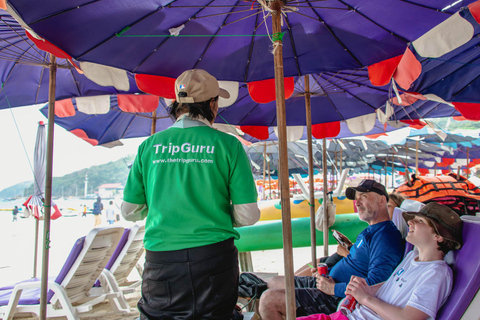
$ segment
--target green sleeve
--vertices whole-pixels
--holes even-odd
[[[236,156],[232,158],[233,163],[231,165],[232,170],[230,174],[229,188],[231,200],[233,204],[241,204],[257,202],[257,193],[253,176],[249,161],[244,149],[239,141],[237,141],[236,148]]]

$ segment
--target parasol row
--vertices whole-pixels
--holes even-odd
[[[166,129],[173,124],[173,119],[169,116],[168,100],[153,95],[141,94],[118,94],[81,97],[66,99],[55,102],[55,123],[61,126],[94,146],[99,145],[110,147],[121,145],[120,139],[144,137]],[[421,128],[429,122],[401,120],[393,126],[380,123],[374,114],[366,116],[350,119],[342,122],[322,123],[312,125],[312,133],[315,138],[339,138],[359,135],[370,132],[369,138],[378,138],[390,131],[396,130],[399,126],[417,128]],[[252,126],[243,124],[231,109],[242,108],[244,106],[235,104],[220,111],[213,126],[222,131],[235,135],[246,145],[263,140],[277,140],[278,133],[276,126]],[[306,126],[287,126],[287,141],[295,141],[307,138]],[[48,115],[48,105],[41,110],[44,115]],[[151,131],[153,121],[155,125],[155,132]],[[368,124],[371,120],[373,125]]]

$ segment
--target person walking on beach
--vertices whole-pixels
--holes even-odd
[[[18,206],[15,206],[13,210],[12,211],[13,218],[12,222],[16,222],[17,221],[17,217],[19,210],[18,211]]]
[[[86,217],[87,211],[87,206],[85,205],[83,205],[83,210],[82,217]]]
[[[101,215],[103,208],[103,204],[101,201],[101,197],[98,197],[96,202],[94,202],[93,207],[92,213],[94,216],[95,221],[94,224],[94,228],[96,228],[100,226],[101,222]]]
[[[113,225],[115,221],[116,217],[115,217],[116,215],[113,201],[109,201],[109,205],[106,210],[106,218],[109,224],[109,225]]]
[[[121,210],[124,219],[132,221],[146,219],[146,232],[144,238],[146,260],[143,274],[142,297],[138,303],[141,319],[231,319],[238,297],[238,251],[234,244],[234,239],[239,239],[239,234],[233,227],[251,225],[259,221],[260,213],[257,204],[257,193],[249,161],[239,140],[231,135],[215,130],[212,126],[218,111],[218,97],[229,98],[228,92],[220,88],[217,79],[202,69],[184,71],[175,82],[176,101],[172,104],[170,114],[177,120],[170,128],[152,135],[141,144],[126,183]]]

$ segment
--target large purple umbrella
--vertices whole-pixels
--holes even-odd
[[[270,15],[269,1],[207,0],[114,0],[92,1],[79,0],[64,2],[45,0],[32,2],[27,0],[12,0],[7,3],[11,12],[16,12],[20,18],[40,36],[62,49],[78,61],[93,62],[139,73],[176,77],[186,69],[197,68],[205,69],[219,79],[246,82],[274,78],[274,73],[270,37],[280,35],[272,35],[270,19],[264,19]],[[358,1],[354,0],[330,1],[289,0],[283,2],[282,19],[284,70],[285,76],[295,76],[321,72],[360,68],[403,53],[408,43],[414,40],[450,16],[458,7],[446,7],[452,4],[450,0],[420,0],[413,2],[394,0],[378,0]],[[463,5],[474,1],[462,1]]]
[[[395,112],[384,125],[378,121],[372,122],[371,126],[362,131],[351,131],[349,127],[355,126],[356,117],[367,114],[373,115],[373,119],[368,121],[375,120],[375,112],[378,108],[385,111],[385,103],[392,95],[387,86],[377,87],[371,84],[366,69],[327,72],[309,76],[312,110],[312,124],[330,123],[340,121],[340,132],[332,137],[341,138],[364,134],[373,135],[391,131],[407,125],[397,120],[408,120],[421,118],[426,112],[431,117],[436,115],[451,114],[453,109],[449,106],[431,101],[418,101],[407,107],[395,108]],[[74,102],[75,112],[70,116],[55,116],[55,122],[67,130],[79,135],[80,130],[84,133],[81,137],[87,139],[94,145],[104,145],[122,139],[148,136],[152,134],[151,123],[154,117],[156,126],[155,132],[163,130],[173,123],[167,112],[167,103],[161,99],[155,116],[150,112],[127,112],[118,107],[117,96],[111,95],[109,112],[104,114],[85,114],[78,110]],[[231,106],[220,109],[216,120],[217,125],[248,127],[254,131],[268,130],[268,140],[278,140],[274,128],[277,124],[275,101],[267,103],[258,103],[252,99],[246,84],[241,84],[237,100]],[[293,94],[286,102],[287,125],[300,131],[295,139],[307,139],[306,125],[305,98],[306,89],[303,77],[295,77]],[[247,134],[241,137],[251,142],[257,142],[260,140],[248,135],[249,131],[245,130]],[[49,108],[45,107],[42,111],[46,116]]]

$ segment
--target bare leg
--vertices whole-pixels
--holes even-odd
[[[285,289],[269,289],[262,294],[259,304],[259,310],[260,316],[262,320],[283,320],[286,314]]]
[[[268,290],[269,289],[285,289],[285,277],[283,276],[278,276],[271,278],[267,283]]]

